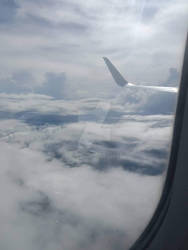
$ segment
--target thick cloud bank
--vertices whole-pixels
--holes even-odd
[[[25,94],[19,95],[1,94],[0,105],[0,155],[1,163],[0,186],[2,201],[0,212],[1,223],[0,244],[1,249],[18,250],[16,249],[41,250],[61,249],[70,250],[88,249],[99,250],[114,250],[127,249],[140,234],[152,216],[160,196],[166,167],[168,160],[170,138],[173,116],[168,114],[148,115],[137,112],[137,106],[140,100],[135,104],[130,102],[122,105],[123,95],[118,96],[114,101],[99,98],[74,100],[56,100],[48,96],[36,94]]]
[[[22,149],[1,142],[0,149],[1,164],[0,185],[0,191],[2,199],[1,203],[0,214],[1,219],[0,248],[12,250],[19,249],[37,250],[46,249],[46,250],[57,249],[75,250],[80,249],[127,249],[147,223],[152,214],[161,190],[161,177],[142,176],[122,170],[121,168],[112,169],[106,172],[100,172],[93,170],[89,165],[84,165],[78,168],[68,168],[64,165],[57,162],[58,161],[47,162],[42,154],[33,151],[29,149]]]

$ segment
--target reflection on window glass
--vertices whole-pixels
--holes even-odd
[[[0,69],[0,192],[1,196],[0,217],[1,224],[0,235],[0,250],[43,250],[117,250],[128,249],[144,229],[151,217],[159,200],[167,167],[176,100],[187,26],[187,0],[159,1],[113,0],[109,1],[75,0],[22,0],[2,0],[0,4],[0,48],[1,52]]]

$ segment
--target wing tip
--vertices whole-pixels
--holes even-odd
[[[105,57],[102,57],[110,72],[113,78],[117,84],[118,85],[121,87],[123,87],[128,84],[128,82],[121,74],[112,63],[108,58],[104,56]]]

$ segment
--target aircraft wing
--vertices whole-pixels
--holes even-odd
[[[128,82],[121,74],[111,62],[107,57],[103,57],[104,60],[114,80],[117,84],[118,86],[122,87],[126,86],[138,88],[143,88],[155,90],[167,92],[177,93],[178,89],[174,87],[158,86],[142,85],[138,85],[131,83]]]
[[[123,87],[128,84],[128,81],[124,79],[122,75],[120,73],[111,62],[108,58],[104,57],[103,58],[112,76],[115,81],[119,86]]]

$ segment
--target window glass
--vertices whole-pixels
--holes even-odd
[[[160,198],[168,164],[173,123],[187,26],[187,13],[188,5],[186,0],[149,1],[145,0],[100,0],[96,1],[70,0],[0,0],[0,163],[0,193],[1,197],[0,216],[0,249],[5,250],[53,250],[117,250],[128,249],[142,232],[151,218]]]

